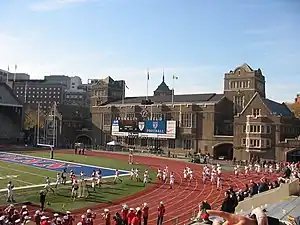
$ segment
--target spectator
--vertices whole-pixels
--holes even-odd
[[[230,191],[226,191],[225,194],[225,199],[224,199],[221,207],[221,211],[231,213],[233,213],[234,209],[233,208],[233,202],[231,197],[230,196]]]
[[[200,206],[200,209],[203,210],[210,210],[211,208],[210,204],[206,201],[208,200],[204,200]]]
[[[251,183],[250,192],[250,197],[252,197],[252,196],[257,194],[258,192],[258,185],[254,182],[251,180],[250,183]]]
[[[164,203],[162,202],[160,202],[160,204],[158,208],[158,214],[157,221],[157,225],[161,225],[163,224],[163,220],[165,212],[165,210]]]
[[[143,206],[142,211],[143,221],[144,225],[147,225],[148,223],[149,209],[148,205],[146,204],[148,203],[144,203]]]
[[[40,203],[41,211],[45,211],[44,210],[46,198],[46,192],[43,190],[41,190],[40,193]]]

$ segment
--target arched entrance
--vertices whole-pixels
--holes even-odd
[[[220,143],[222,144],[218,144],[213,147],[214,159],[228,160],[232,160],[233,158],[233,144],[231,143]]]
[[[92,140],[91,137],[90,137],[87,135],[80,135],[76,137],[75,143],[81,143],[85,145],[90,145],[92,144]]]
[[[300,161],[300,149],[298,148],[294,148],[296,149],[293,149],[287,152],[286,155],[286,161],[289,162],[296,162]]]

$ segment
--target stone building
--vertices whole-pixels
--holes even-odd
[[[237,160],[248,160],[254,157],[258,157],[266,159],[281,159],[284,151],[281,142],[288,138],[294,138],[300,134],[300,124],[298,120],[284,103],[278,103],[266,98],[265,87],[265,78],[260,69],[254,70],[248,64],[244,64],[225,74],[224,81],[224,92],[219,94],[213,93],[174,95],[172,102],[172,91],[165,82],[163,77],[162,82],[154,92],[154,96],[149,96],[146,102],[146,96],[121,98],[116,98],[115,100],[97,101],[92,105],[93,137],[95,144],[104,145],[109,141],[115,139],[126,145],[143,148],[159,145],[162,149],[178,152],[185,152],[189,151],[205,153],[209,153],[216,158],[231,159],[235,156]],[[141,138],[135,135],[116,136],[112,135],[112,122],[115,120],[138,121],[157,120],[176,121],[176,138]]]

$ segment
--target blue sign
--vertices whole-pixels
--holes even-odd
[[[119,121],[118,120],[114,120],[112,124],[112,125],[116,125],[115,126],[119,125]]]
[[[147,120],[145,124],[144,132],[147,133],[148,133],[165,134],[166,132],[166,121],[162,120]]]

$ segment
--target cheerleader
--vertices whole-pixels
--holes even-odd
[[[187,180],[188,172],[186,167],[183,172],[183,176],[185,180]]]
[[[148,183],[149,176],[147,168],[144,172],[144,177],[143,181],[144,187],[146,184],[147,183]]]
[[[167,178],[167,175],[166,170],[164,170],[162,176],[162,181],[165,182],[166,182]]]
[[[280,164],[278,163],[276,163],[276,172],[279,173],[280,171]]]
[[[170,189],[172,189],[174,185],[175,179],[173,171],[170,176]]]
[[[135,171],[133,167],[130,172],[130,180],[133,180],[135,175]]]
[[[244,172],[245,176],[248,176],[249,174],[249,170],[248,166],[245,166],[244,168]]]
[[[261,171],[261,167],[258,163],[257,168],[257,173],[259,174]]]
[[[56,177],[55,188],[59,187],[58,186],[61,182],[61,178],[60,173],[57,173]]]
[[[168,177],[169,173],[168,166],[165,167],[166,175],[166,179]]]

